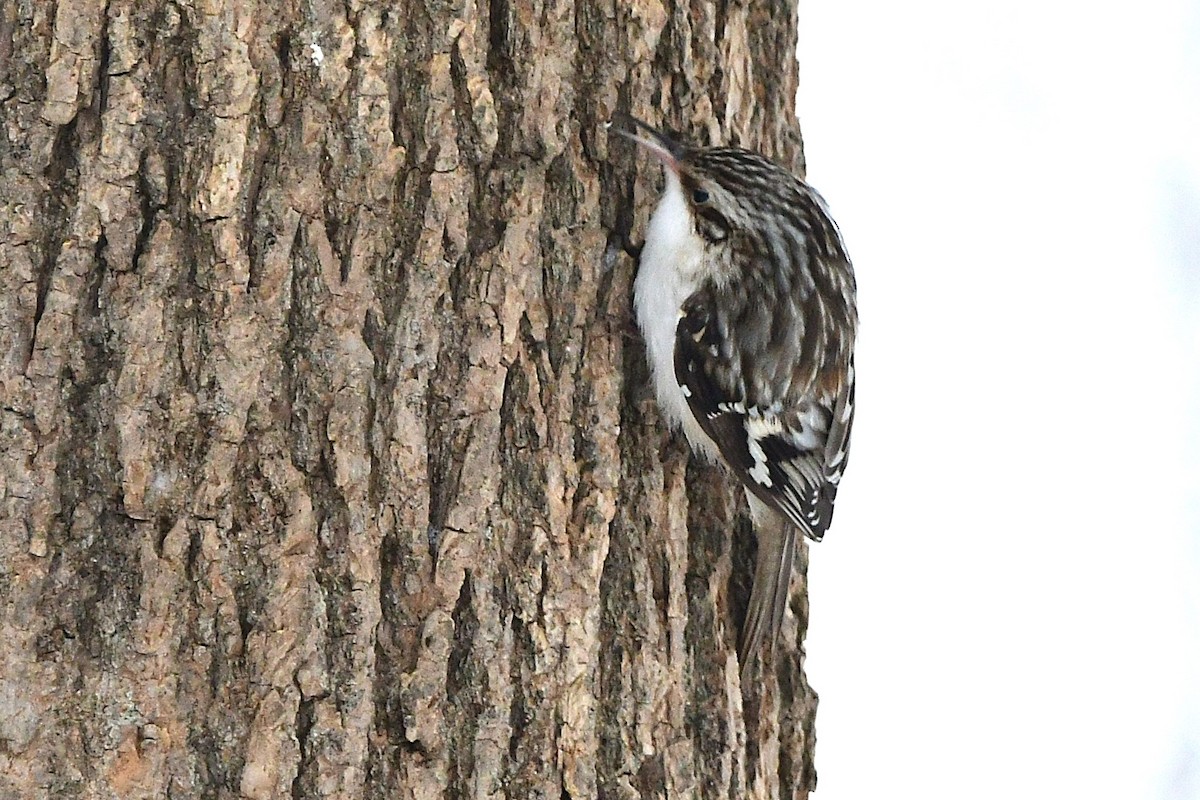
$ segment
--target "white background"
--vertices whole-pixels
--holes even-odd
[[[799,111],[812,184],[825,195],[845,235],[859,280],[858,403],[850,462],[831,532],[811,555],[810,679],[819,694],[816,800],[933,799],[1195,800],[1200,797],[1200,190],[1200,5],[1168,0],[1133,3],[1010,0],[1004,3],[802,0]]]

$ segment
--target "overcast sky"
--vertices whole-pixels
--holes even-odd
[[[811,556],[810,679],[819,694],[816,800],[1047,798],[1190,800],[1200,797],[1200,148],[1200,4],[1161,0],[1132,4],[1016,0],[998,5],[928,0],[802,0],[799,111],[812,185],[824,194],[847,239],[859,279],[858,401],[851,457],[832,530]]]

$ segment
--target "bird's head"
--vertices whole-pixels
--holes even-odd
[[[618,113],[609,125],[618,134],[635,142],[662,163],[667,177],[667,194],[677,191],[687,211],[694,230],[711,245],[725,243],[739,232],[754,232],[767,220],[779,217],[804,202],[802,197],[803,185],[785,169],[756,153],[736,147],[698,147],[687,144],[630,115]]]
[[[692,146],[629,115],[617,114],[610,125],[612,129],[622,136],[635,142],[663,165],[667,180],[664,200],[676,192],[680,197],[671,199],[681,202],[687,212],[692,229],[711,246],[727,242],[735,228],[746,224],[752,211],[741,191],[737,176],[729,171],[730,164],[712,160],[711,155],[725,148],[701,148]]]

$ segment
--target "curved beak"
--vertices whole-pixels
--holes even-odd
[[[684,149],[682,145],[643,121],[623,112],[617,112],[605,127],[640,145],[660,160],[663,165],[674,172],[678,172],[678,161],[682,158]]]

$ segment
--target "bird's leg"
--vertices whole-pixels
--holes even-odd
[[[619,253],[623,252],[637,261],[640,268],[640,255],[644,244],[632,244],[628,228],[623,230],[611,232],[604,259],[604,267],[606,272],[615,268],[619,260]],[[612,327],[627,341],[640,340],[641,335],[630,306],[626,305],[620,309],[609,313],[609,317],[612,321]]]
[[[625,253],[635,259],[640,261],[640,257],[644,246],[644,241],[639,244],[634,244],[631,239],[628,231],[622,231],[621,236],[621,246]]]

